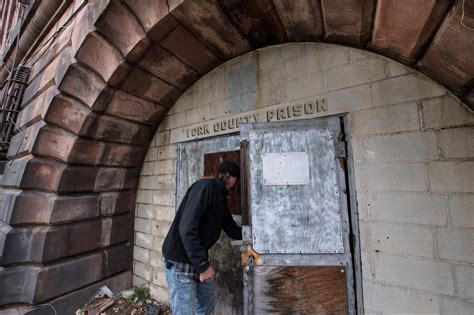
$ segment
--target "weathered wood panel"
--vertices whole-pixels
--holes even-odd
[[[344,253],[337,173],[335,151],[334,147],[336,136],[328,129],[293,128],[293,129],[271,129],[254,130],[250,132],[251,190],[251,217],[253,229],[253,244],[255,250],[260,253]],[[289,185],[285,186],[263,185],[262,163],[262,156],[267,153],[287,153],[290,152],[307,152],[309,160],[309,185]]]
[[[345,268],[340,266],[306,267],[287,266],[283,267],[267,266],[256,266],[254,269],[254,314],[347,314],[347,296],[346,275]]]

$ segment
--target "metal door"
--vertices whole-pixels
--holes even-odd
[[[244,237],[244,251],[242,258],[244,269],[244,313],[249,314],[341,314],[354,313],[353,274],[349,241],[349,225],[347,201],[345,190],[346,184],[344,170],[339,160],[345,151],[344,143],[340,142],[341,130],[339,117],[279,123],[259,123],[241,126],[241,164],[244,171],[242,184]]]

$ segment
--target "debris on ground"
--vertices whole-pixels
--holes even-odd
[[[114,295],[107,286],[103,286],[98,291],[86,304],[76,311],[76,315],[163,315],[170,315],[172,314],[168,306],[160,303],[150,298],[149,289],[145,287],[135,287],[132,289],[126,290]]]

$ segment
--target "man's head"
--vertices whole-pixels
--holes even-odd
[[[218,170],[218,176],[225,181],[225,189],[229,190],[234,186],[240,176],[240,169],[238,165],[234,162],[233,161],[225,160],[219,165]]]

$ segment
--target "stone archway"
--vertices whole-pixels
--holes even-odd
[[[102,283],[118,288],[130,286],[131,249],[135,192],[138,175],[148,144],[167,111],[184,91],[203,75],[225,61],[259,47],[294,41],[324,41],[374,50],[423,71],[447,86],[468,104],[473,104],[473,85],[474,61],[468,56],[474,47],[474,41],[468,30],[460,26],[461,1],[421,1],[418,10],[404,7],[396,2],[367,1],[351,2],[323,2],[317,5],[310,1],[294,3],[279,1],[206,1],[102,1],[90,2],[58,37],[29,61],[33,67],[30,83],[26,92],[18,124],[23,131],[14,137],[9,154],[10,162],[3,177],[1,194],[4,243],[0,278],[6,289],[0,295],[0,304],[38,304],[52,300],[57,307],[66,310],[77,301],[85,298]]]

